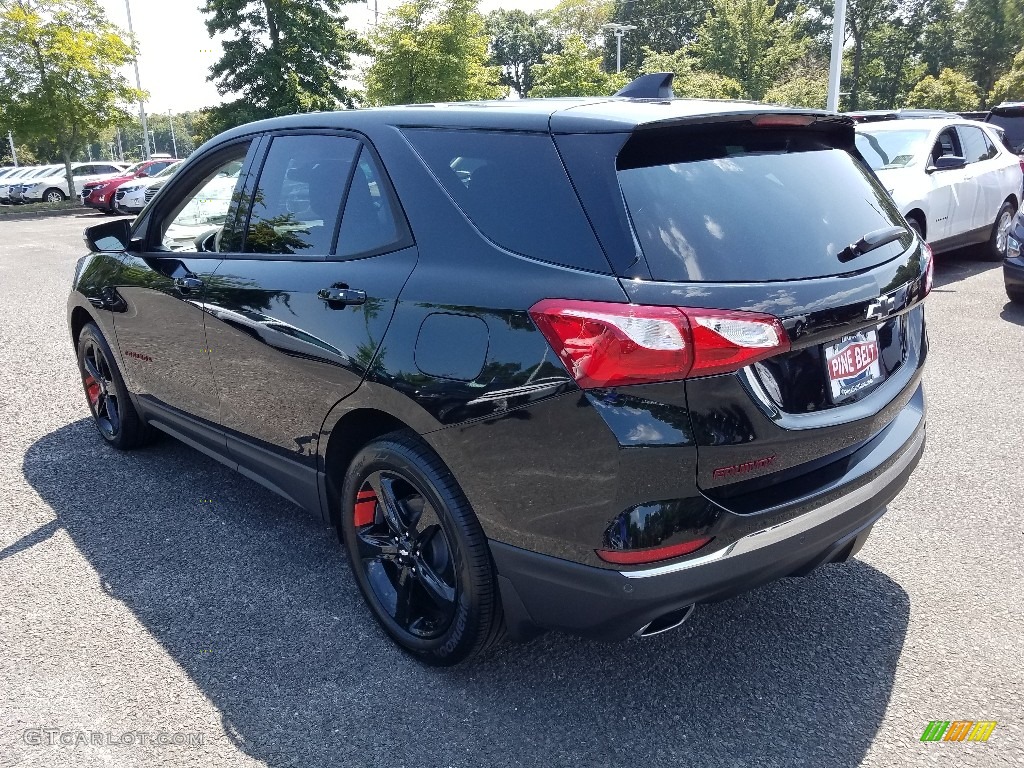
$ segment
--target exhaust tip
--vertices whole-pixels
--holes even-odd
[[[655,619],[642,627],[634,633],[634,637],[639,638],[645,638],[660,634],[677,628],[683,624],[692,614],[695,609],[695,603],[685,607],[665,614]]]

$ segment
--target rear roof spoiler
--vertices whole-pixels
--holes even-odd
[[[672,86],[674,74],[670,72],[654,73],[640,76],[618,91],[612,96],[627,98],[670,100],[674,98]]]

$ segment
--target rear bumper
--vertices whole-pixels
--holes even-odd
[[[720,549],[684,559],[629,571],[619,571],[583,565],[495,542],[491,542],[509,631],[513,637],[527,637],[538,629],[556,629],[602,640],[624,640],[658,617],[696,603],[716,602],[789,575],[801,575],[824,563],[847,560],[863,545],[873,524],[885,511],[885,506],[903,489],[920,458],[926,442],[922,392],[916,393],[921,407],[908,406],[882,439],[875,441],[858,477],[800,503],[807,510],[779,524],[750,533]]]

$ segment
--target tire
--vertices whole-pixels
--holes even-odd
[[[1006,287],[1006,293],[1009,300],[1014,303],[1024,305],[1024,291],[1013,289]]]
[[[1002,205],[996,217],[985,253],[987,260],[992,261],[1001,261],[1005,258],[1007,241],[1007,237],[1012,226],[1013,218],[1017,210],[1016,204],[1008,200]]]
[[[64,194],[63,191],[57,188],[52,188],[45,191],[42,198],[42,202],[53,203],[60,203],[67,199],[67,195]]]
[[[81,331],[77,346],[77,357],[84,390],[94,424],[100,434],[109,445],[120,450],[128,450],[141,446],[150,440],[150,431],[135,409],[113,355],[99,328],[93,323],[87,323]]]
[[[908,218],[907,222],[909,226],[920,239],[924,242],[925,240],[921,225],[916,219],[912,218]]]
[[[342,483],[340,531],[358,587],[377,621],[399,647],[422,662],[435,666],[452,666],[483,652],[504,637],[504,622],[494,568],[487,541],[478,520],[454,478],[438,456],[412,432],[402,430],[371,441],[355,456]]]

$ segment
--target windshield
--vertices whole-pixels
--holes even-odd
[[[710,134],[684,142],[650,141],[632,149],[628,143],[619,157],[618,179],[636,232],[654,279],[671,281],[758,282],[829,276],[878,265],[902,253],[908,241],[890,243],[858,258],[855,266],[839,262],[838,253],[870,232],[903,224],[898,210],[870,172],[848,152],[833,147],[810,132],[766,131]]]
[[[176,171],[183,161],[178,161],[168,166],[154,176],[153,178],[160,178],[172,175]]]
[[[132,165],[123,172],[124,175],[133,175],[142,169],[146,161],[142,161]]]
[[[873,170],[879,170],[908,167],[926,149],[930,131],[908,129],[879,131],[859,130],[856,135],[856,146]]]

